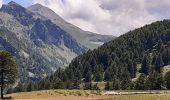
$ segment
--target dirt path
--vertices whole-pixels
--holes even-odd
[[[127,95],[140,94],[164,94],[169,92],[163,91],[150,91],[136,92],[124,92],[112,91],[108,91],[103,94],[105,95]]]

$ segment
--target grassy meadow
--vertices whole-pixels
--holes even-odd
[[[85,90],[44,90],[40,91],[28,92],[17,93],[9,94],[5,96],[10,96],[15,100],[170,100],[170,92],[164,91],[163,90],[161,94],[137,94],[119,95],[104,95],[105,91],[101,91]],[[119,92],[125,92],[123,91],[116,91]],[[128,92],[132,92],[132,91],[125,91]]]

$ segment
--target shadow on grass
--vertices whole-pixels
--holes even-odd
[[[0,98],[0,100],[10,100],[14,99],[10,96],[8,97]]]

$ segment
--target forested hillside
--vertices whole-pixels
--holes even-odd
[[[129,32],[108,43],[105,44],[99,48],[92,51],[88,51],[88,52],[75,58],[71,63],[66,69],[58,69],[54,75],[50,76],[43,80],[38,83],[37,89],[65,88],[80,88],[83,82],[84,84],[85,82],[84,89],[91,89],[91,82],[107,82],[105,89],[169,89],[170,87],[168,84],[169,82],[169,72],[164,74],[164,66],[169,65],[170,63],[170,20],[166,20],[162,21],[159,21],[135,30]],[[94,84],[93,89],[96,88]]]

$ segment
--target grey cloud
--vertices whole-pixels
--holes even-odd
[[[38,3],[42,3],[53,10],[62,17],[66,20],[75,25],[85,30],[95,32],[102,34],[109,34],[118,36],[125,33],[126,32],[150,23],[154,21],[161,20],[165,18],[170,18],[170,1],[168,0],[46,0],[49,3],[44,4],[45,0],[34,0],[34,3],[40,2]]]
[[[159,18],[158,19],[170,18],[170,1],[168,0],[148,0],[150,1],[145,0],[146,4],[146,8],[149,13],[153,15],[155,15]]]

